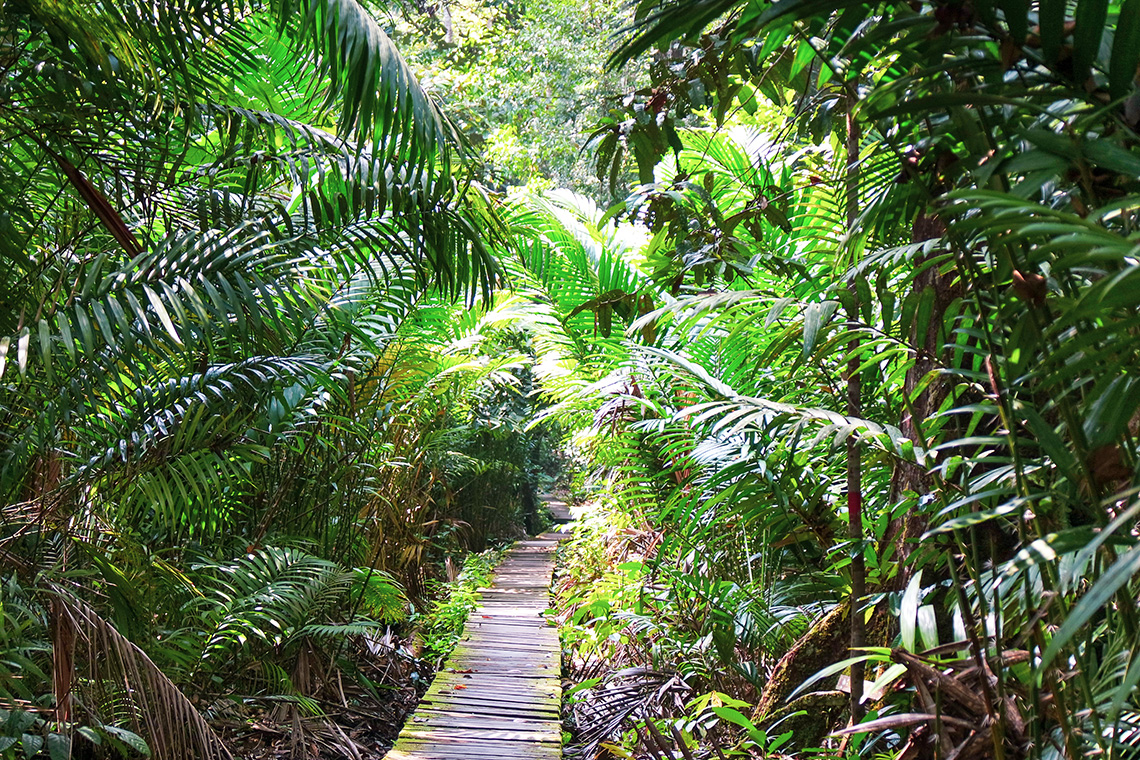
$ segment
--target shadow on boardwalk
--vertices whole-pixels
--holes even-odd
[[[482,604],[469,615],[462,637],[387,756],[387,760],[474,760],[480,758],[509,758],[513,760],[556,760],[561,757],[561,724],[560,647],[557,630],[548,624],[542,613],[548,608],[555,546],[569,534],[549,533],[514,544],[497,570],[491,588],[480,592]],[[565,503],[548,497],[543,499],[557,520],[570,518]]]

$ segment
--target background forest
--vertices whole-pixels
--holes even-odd
[[[630,8],[546,0],[488,0],[382,7],[360,0],[0,0],[0,752],[9,757],[378,757],[441,653],[494,554],[473,554],[542,525],[536,497],[562,469],[583,506],[557,588],[568,678],[567,751],[584,757],[881,756],[904,758],[1132,757],[1140,753],[1140,461],[1140,146],[1140,0],[829,0],[645,0]]]

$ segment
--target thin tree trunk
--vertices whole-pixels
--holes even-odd
[[[865,596],[866,572],[863,550],[862,507],[862,479],[861,452],[854,436],[848,436],[846,443],[847,472],[846,476],[849,535],[852,544],[851,583],[850,644],[853,657],[865,644],[865,619],[861,609],[861,600]],[[852,111],[857,99],[855,84],[848,83],[848,104],[846,122],[846,219],[848,240],[855,236],[859,207],[859,165],[860,129]],[[858,357],[859,339],[853,336],[848,344],[849,356],[847,369],[846,412],[849,417],[861,417],[861,386]],[[864,676],[864,666],[862,662],[852,664],[850,675],[851,717],[853,726],[861,720]],[[849,324],[854,325],[859,321],[858,292],[854,276],[849,282],[850,300]]]
[[[929,289],[932,293],[930,317],[925,327],[914,326],[909,337],[915,350],[915,363],[905,374],[903,394],[911,401],[899,424],[902,434],[912,440],[919,440],[919,428],[942,404],[951,386],[940,379],[922,386],[929,374],[944,361],[946,353],[942,347],[945,316],[948,308],[961,294],[961,287],[954,283],[953,275],[943,275],[936,266],[931,266],[925,258],[914,263],[924,270],[913,279],[912,292],[920,297]],[[895,560],[902,564],[910,556],[918,540],[927,529],[927,514],[912,511],[893,520],[889,526],[883,547],[893,547]],[[895,504],[909,492],[922,496],[933,491],[933,480],[925,468],[914,463],[899,461],[895,466],[891,479],[890,500]],[[923,210],[913,221],[911,238],[914,243],[940,238],[947,232],[941,219]],[[900,576],[895,582],[893,590],[901,589],[907,580]],[[939,441],[933,440],[926,442],[933,447]]]

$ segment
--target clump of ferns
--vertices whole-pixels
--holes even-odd
[[[233,673],[242,673],[245,685],[262,696],[283,694],[293,699],[321,686],[319,679],[310,676],[314,658],[328,662],[345,652],[344,641],[381,634],[385,625],[406,619],[409,606],[401,588],[387,575],[377,570],[343,568],[334,563],[291,548],[265,547],[226,563],[205,563],[197,567],[205,593],[188,605],[188,611],[201,617],[204,633],[199,659],[189,679],[233,686]],[[267,661],[289,668],[287,680],[277,670],[266,671],[262,664]]]

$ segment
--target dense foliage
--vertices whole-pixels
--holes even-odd
[[[558,588],[568,667],[571,739],[579,752],[663,758],[772,753],[964,758],[1134,756],[1140,746],[1139,501],[1140,339],[1136,215],[1140,202],[1140,0],[922,2],[642,0],[615,46],[606,39],[622,12],[590,4],[470,2],[419,7],[383,26],[359,0],[233,0],[88,3],[9,0],[0,5],[0,436],[2,752],[225,758],[255,719],[278,725],[293,756],[352,756],[362,749],[328,718],[332,707],[371,704],[428,669],[399,639],[419,623],[426,659],[437,659],[465,607],[462,589],[433,607],[427,599],[463,553],[538,523],[535,494],[555,468],[550,443],[560,435],[583,515]],[[590,146],[588,182],[570,139]],[[409,66],[390,39],[409,45]]]
[[[566,412],[593,410],[595,477],[628,526],[614,533],[611,518],[582,541],[604,541],[614,559],[567,588],[588,678],[591,656],[675,672],[680,681],[603,679],[578,713],[590,748],[616,739],[629,724],[669,716],[689,733],[653,729],[631,739],[653,756],[683,744],[730,747],[729,723],[746,729],[745,743],[766,751],[829,746],[838,752],[960,757],[1127,755],[1140,743],[1136,609],[1136,333],[1135,245],[1137,9],[1133,3],[834,4],[697,2],[642,2],[635,36],[616,54],[621,59],[676,38],[693,46],[630,111],[630,120],[598,131],[603,156],[635,155],[644,182],[615,214],[654,235],[639,253],[642,278],[589,304],[604,335],[620,315],[626,337],[601,382],[565,402]],[[706,128],[681,130],[697,88],[708,107]]]
[[[465,138],[477,149],[483,164],[482,181],[497,189],[522,185],[542,189],[561,187],[587,193],[598,188],[590,157],[583,150],[589,130],[634,84],[638,67],[634,62],[614,72],[606,69],[612,31],[628,23],[629,14],[618,5],[598,2],[569,3],[564,0],[468,0],[458,3],[418,4],[394,25],[394,37],[428,87],[440,94],[445,109]]]
[[[475,362],[448,349],[480,327],[452,298],[489,295],[498,268],[487,246],[494,227],[465,143],[371,16],[354,0],[4,3],[0,7],[3,80],[0,102],[0,493],[4,503],[0,687],[5,709],[0,751],[130,755],[130,748],[167,758],[229,755],[216,730],[260,719],[286,726],[284,747],[295,756],[358,754],[355,743],[322,718],[330,704],[345,704],[345,690],[382,708],[375,722],[393,726],[385,706],[420,666],[404,651],[410,603],[422,604],[447,559],[514,530],[545,466],[543,445],[518,424],[533,403],[516,389],[526,380],[516,340],[505,334],[495,358]]]

